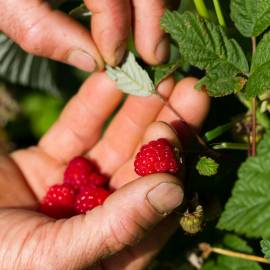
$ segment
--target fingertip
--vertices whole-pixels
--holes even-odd
[[[181,144],[177,136],[177,134],[175,130],[172,126],[165,122],[161,121],[157,121],[152,123],[151,123],[146,130],[144,135],[142,143],[145,144],[153,140],[156,140],[160,138],[165,138],[173,144],[173,145],[178,147],[181,148]]]
[[[210,105],[210,98],[207,93],[206,89],[196,90],[195,87],[199,79],[192,77],[188,77],[183,79],[176,84],[175,89],[171,97],[171,102],[174,106],[175,109],[181,110],[181,115],[188,124],[196,129],[200,129],[201,126],[207,115],[209,111]]]

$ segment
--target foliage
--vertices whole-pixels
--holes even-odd
[[[203,156],[204,157],[200,157],[199,161],[197,163],[196,168],[198,171],[200,175],[209,176],[211,176],[217,174],[218,169],[219,165],[215,160],[209,157]]]
[[[119,90],[121,90],[126,93],[141,96],[147,96],[152,94],[156,91],[154,85],[147,72],[141,68],[139,64],[136,62],[134,54],[130,52],[128,55],[124,64],[120,67],[112,68],[114,67],[107,66],[107,74],[112,80],[116,81],[117,86]]]
[[[224,211],[219,221],[218,226],[221,229],[232,230],[238,233],[245,234],[252,237],[270,237],[270,181],[269,183],[270,175],[270,155],[266,150],[270,148],[263,148],[269,145],[270,141],[270,133],[265,135],[265,136],[257,152],[257,156],[248,158],[241,166],[238,172],[238,179],[233,189],[232,196],[227,203]]]
[[[167,11],[161,20],[161,24],[165,31],[171,34],[178,44],[182,55],[189,63],[201,69],[207,70],[207,75],[199,82],[198,87],[205,85],[210,95],[215,96],[223,96],[231,93],[240,91],[243,87],[245,83],[244,77],[240,76],[241,73],[246,74],[249,68],[246,58],[243,51],[237,42],[233,39],[228,38],[223,28],[190,12],[186,12],[183,14]]]
[[[270,241],[266,239],[264,239],[260,241],[261,248],[264,255],[266,259],[270,262]]]

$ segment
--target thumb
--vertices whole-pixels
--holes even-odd
[[[151,228],[157,224],[182,203],[183,197],[183,190],[178,179],[171,175],[165,174],[155,174],[140,178],[124,186],[111,195],[105,202],[104,205],[96,208],[84,216],[78,216],[66,221],[57,237],[62,242],[55,240],[54,245],[53,258],[61,261],[67,263],[67,266],[73,265],[75,269],[93,264],[106,256],[111,255],[121,250],[126,247],[138,243]],[[72,232],[67,239],[66,235],[67,231],[72,227]],[[58,254],[62,250],[64,254]],[[61,262],[53,262],[57,265]],[[62,248],[57,245],[65,246]]]
[[[88,31],[80,24],[63,13],[53,10],[46,1],[34,0],[24,0],[20,1],[12,0],[0,1],[0,31],[4,32],[8,36],[17,43],[26,51],[35,55],[46,57],[72,65],[89,72],[103,68],[103,61]]]

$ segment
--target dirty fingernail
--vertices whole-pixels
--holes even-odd
[[[153,189],[147,194],[147,198],[149,202],[156,210],[158,212],[162,214],[167,214],[171,212],[182,203],[184,195],[182,188],[178,185],[173,183],[161,183]]]
[[[169,46],[169,44],[167,36],[165,36],[159,43],[156,48],[155,53],[156,58],[159,63],[163,63],[164,62],[168,59],[170,51]]]

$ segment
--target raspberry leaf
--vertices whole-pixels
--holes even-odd
[[[252,59],[251,70],[251,74],[247,83],[245,91],[248,97],[253,97],[257,95],[263,94],[266,91],[270,89],[270,75],[269,71],[270,67],[270,49],[269,45],[270,41],[270,33],[266,33],[258,45],[255,53]]]
[[[121,90],[125,93],[140,96],[148,96],[155,93],[155,87],[147,72],[137,63],[134,55],[130,52],[121,67],[115,67],[106,66],[106,72],[110,79],[116,81],[117,86],[119,90]]]
[[[237,75],[238,71],[229,67],[226,68],[225,65],[221,66],[222,65],[218,65],[213,68],[214,69],[209,70],[205,77],[202,78],[196,85],[196,89],[201,89],[204,85],[207,89],[210,96],[224,96],[234,92],[238,92],[242,89],[246,82],[246,79],[242,77]]]
[[[270,142],[270,133],[267,133],[262,141],[259,145],[257,153],[257,156],[248,158],[241,166],[238,172],[238,178],[233,189],[231,197],[225,206],[225,210],[222,214],[217,226],[218,228],[237,232],[252,237],[270,237],[270,192],[269,194],[270,186],[270,159],[269,148],[267,148]]]
[[[199,86],[206,85],[210,95],[215,96],[223,96],[239,90],[243,87],[240,75],[247,73],[249,69],[247,60],[242,49],[236,41],[228,38],[222,27],[206,20],[190,12],[186,12],[183,14],[176,12],[166,11],[161,20],[161,26],[177,41],[182,55],[189,63],[201,69],[205,69],[207,72],[206,78],[200,81]],[[224,78],[219,81],[217,87],[214,82],[222,74]]]
[[[242,35],[247,37],[258,36],[267,29],[270,25],[270,0],[231,0],[231,17],[235,24],[235,25]]]
[[[270,241],[265,239],[264,239],[260,241],[261,248],[265,258],[270,262]]]
[[[216,259],[217,260],[211,260],[205,263],[203,266],[202,270],[217,270],[215,269],[224,270],[262,270],[261,266],[256,262],[244,260],[243,259],[226,256],[222,255],[218,255]],[[249,253],[251,254],[253,253],[253,249],[248,245],[246,241],[235,235],[229,234],[224,236],[224,238],[222,242],[222,247],[226,249],[233,250],[237,252]]]
[[[207,176],[212,176],[216,174],[217,174],[218,169],[219,165],[215,160],[209,157],[204,156],[202,157],[201,157],[197,163],[196,168],[200,175]]]

